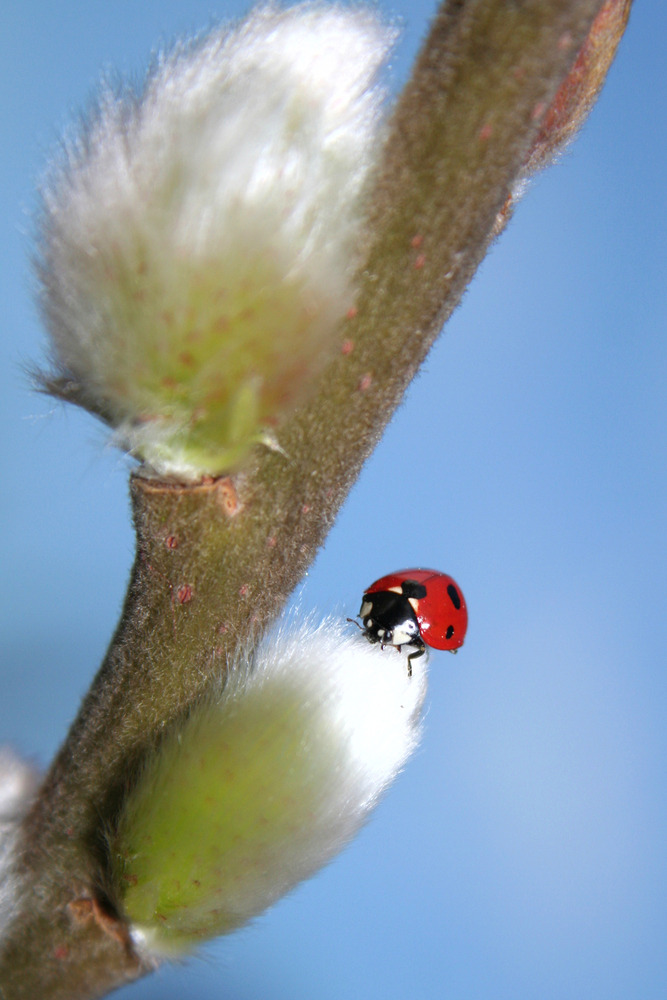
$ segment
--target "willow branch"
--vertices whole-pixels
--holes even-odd
[[[412,77],[396,106],[370,209],[365,262],[361,270],[356,311],[346,321],[343,348],[323,372],[314,395],[280,428],[281,453],[258,447],[250,464],[234,476],[187,487],[134,476],[131,487],[138,551],[121,620],[103,664],[22,828],[21,849],[22,896],[0,959],[3,1000],[93,998],[149,970],[128,939],[116,887],[109,881],[105,837],[135,771],[169,725],[183,716],[240,647],[252,643],[275,618],[317,552],[349,490],[447,317],[451,314],[498,229],[498,221],[531,150],[544,113],[569,70],[601,5],[600,0],[451,0],[437,15]]]

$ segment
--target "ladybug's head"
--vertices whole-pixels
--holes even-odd
[[[401,595],[388,591],[382,591],[364,595],[359,615],[363,621],[364,631],[369,641],[386,645],[393,645],[399,647],[405,645],[423,645],[417,619],[410,603]]]

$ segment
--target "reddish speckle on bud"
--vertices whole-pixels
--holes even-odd
[[[267,540],[267,547],[272,548],[276,547],[277,541],[276,537],[272,535]]]
[[[546,111],[546,102],[540,101],[534,106],[532,114],[532,119],[535,121],[539,121],[544,115]]]
[[[69,948],[65,945],[59,945],[54,948],[53,952],[53,956],[56,961],[62,961],[66,959],[69,954]]]
[[[358,313],[358,310],[356,306],[352,306],[347,310],[346,315],[346,319],[352,319],[356,317]]]
[[[301,510],[304,515],[309,513],[311,509],[310,505],[306,504],[303,504]]]
[[[426,255],[422,253],[416,256],[414,263],[414,269],[422,269],[426,261]]]
[[[489,140],[491,136],[493,131],[493,127],[491,123],[486,123],[481,127],[479,134],[479,141],[485,142]]]
[[[183,605],[190,602],[193,596],[193,589],[189,584],[185,584],[177,589],[177,599],[179,604]]]
[[[169,535],[165,540],[165,544],[166,548],[170,550],[174,550],[178,548],[179,543],[178,538],[174,535]]]
[[[370,387],[372,383],[372,373],[366,373],[361,379],[359,383],[359,391],[363,392],[367,391]]]
[[[239,595],[242,597],[246,597],[248,595],[249,591],[249,587],[246,583],[240,587],[239,591]]]
[[[411,240],[411,246],[415,249],[420,247],[423,242],[423,235],[419,234],[413,236]]]
[[[80,897],[70,901],[67,905],[68,912],[75,923],[80,925],[87,924],[92,920],[106,935],[126,947],[129,943],[129,932],[125,923],[109,910],[107,904],[95,897]]]
[[[238,513],[240,506],[237,492],[231,477],[224,477],[216,481],[216,489],[218,501],[220,505],[227,515],[231,517]]]
[[[514,201],[511,193],[506,199],[504,204],[497,214],[493,230],[494,236],[499,234],[505,227],[511,216],[514,205]]]
[[[93,902],[91,898],[87,897],[81,897],[70,901],[67,905],[68,911],[73,920],[77,923],[85,923],[91,918],[93,911]]]
[[[341,350],[343,355],[348,355],[353,352],[354,347],[354,343],[351,339],[347,339],[343,341]]]
[[[565,51],[571,47],[573,42],[571,33],[569,31],[565,31],[560,37],[558,41],[558,47],[560,51]]]

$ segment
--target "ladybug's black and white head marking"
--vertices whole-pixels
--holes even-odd
[[[413,581],[406,581],[405,585],[383,591],[364,594],[359,614],[362,620],[364,633],[370,642],[379,643],[382,647],[391,645],[399,649],[404,646],[414,647],[414,652],[408,656],[408,674],[411,674],[411,660],[425,652],[425,647],[421,635],[414,605],[424,588]]]

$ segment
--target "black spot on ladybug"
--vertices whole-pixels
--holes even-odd
[[[449,640],[453,636],[454,632],[454,626],[450,625],[449,625],[446,631],[446,639]]]
[[[455,586],[450,583],[447,587],[447,592],[455,608],[458,610],[461,608],[461,599],[459,594]]]
[[[402,595],[409,599],[423,599],[426,595],[427,591],[424,585],[412,580],[404,580],[401,585]]]

